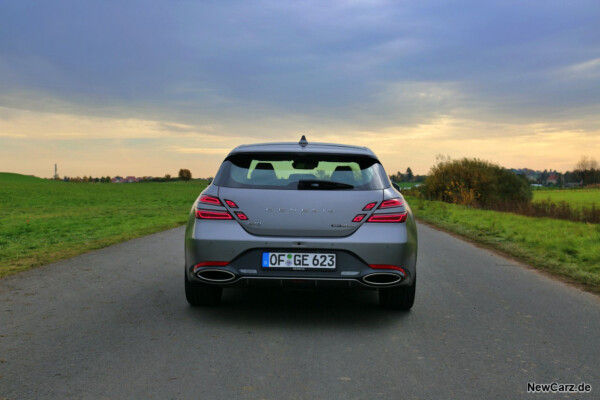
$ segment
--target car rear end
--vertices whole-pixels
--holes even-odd
[[[306,144],[264,144],[236,148],[227,156],[213,182],[198,198],[192,207],[185,235],[186,291],[188,301],[194,305],[218,304],[223,288],[241,286],[289,286],[326,287],[335,286],[378,289],[382,305],[394,308],[409,309],[414,299],[417,245],[416,227],[409,207],[400,193],[391,186],[383,168],[374,154],[368,149],[351,146]]]

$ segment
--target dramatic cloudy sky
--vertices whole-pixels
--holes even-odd
[[[379,155],[389,173],[411,167],[415,172],[426,173],[438,154],[484,158],[508,167],[570,170],[582,155],[600,156],[600,8],[599,0],[539,1],[388,1],[366,0],[297,1],[59,0],[49,1],[7,0],[0,1],[0,170],[51,177],[55,161],[61,175],[175,175],[180,168],[189,168],[195,176],[212,176],[227,152],[238,144],[271,141],[296,141],[305,133],[309,140],[367,145]]]

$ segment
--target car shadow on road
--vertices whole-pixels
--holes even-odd
[[[310,327],[317,325],[324,327],[330,326],[336,328],[345,325],[354,326],[361,325],[368,326],[372,328],[378,324],[386,325],[396,323],[400,320],[409,316],[411,312],[406,312],[382,309],[379,305],[377,291],[339,289],[317,290],[283,289],[278,288],[262,289],[245,289],[237,288],[224,290],[222,304],[216,307],[189,307],[189,312],[204,322],[228,324],[234,324],[245,323],[255,325],[305,326]]]

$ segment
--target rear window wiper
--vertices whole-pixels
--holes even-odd
[[[298,190],[323,190],[346,189],[353,189],[355,186],[348,184],[334,181],[322,180],[298,180]]]

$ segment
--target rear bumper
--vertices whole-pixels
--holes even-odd
[[[201,281],[225,287],[246,286],[256,286],[327,287],[331,286],[365,288],[379,288],[411,284],[416,274],[417,243],[416,228],[411,216],[406,223],[374,224],[364,224],[350,236],[342,237],[282,237],[258,236],[248,233],[235,221],[196,220],[191,214],[186,231],[185,244],[186,271],[190,280]],[[337,266],[335,270],[302,270],[296,269],[276,270],[261,268],[261,256],[263,251],[310,252],[335,253],[337,257]],[[231,275],[231,279],[223,280],[204,279],[202,271],[228,271]],[[401,267],[402,271],[393,269],[374,269],[369,265],[392,265]],[[227,265],[207,265],[195,268],[197,264],[207,262],[227,263]]]
[[[222,282],[217,283],[199,278],[195,275],[191,280],[215,285],[223,287],[237,288],[241,287],[292,288],[304,289],[339,288],[375,289],[398,286],[402,284],[408,284],[405,282],[401,283],[375,286],[366,284],[361,279],[347,279],[339,277],[327,278],[323,278],[305,277],[301,278],[295,277],[282,277],[240,276],[231,281],[226,283]]]

